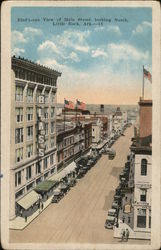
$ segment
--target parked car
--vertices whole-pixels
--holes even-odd
[[[111,160],[115,158],[114,157],[116,156],[116,151],[112,149],[109,151],[108,157],[110,161]]]
[[[108,216],[116,216],[117,214],[117,210],[115,209],[109,209],[108,212]]]
[[[116,209],[118,212],[120,205],[119,207],[119,202],[117,201],[113,201],[112,204],[112,208]]]
[[[107,218],[105,222],[105,228],[109,229],[113,229],[113,227],[115,224],[116,220],[115,216],[107,216]]]
[[[114,195],[114,201],[117,201],[120,206],[121,204],[122,197],[119,195]]]
[[[57,195],[59,194],[55,195],[54,195],[51,201],[51,203],[58,203],[62,197],[62,195]]]

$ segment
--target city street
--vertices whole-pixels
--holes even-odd
[[[120,243],[120,239],[113,239],[113,230],[108,230],[103,227],[107,216],[107,211],[111,206],[114,193],[119,181],[119,175],[126,161],[127,155],[130,152],[129,147],[131,144],[131,138],[133,135],[133,127],[129,127],[125,132],[125,136],[121,136],[115,143],[112,148],[116,149],[116,157],[112,160],[108,160],[108,155],[103,155],[93,168],[81,179],[78,182],[58,204],[52,204],[47,207],[44,212],[22,231],[14,230],[10,230],[10,242],[33,242],[68,243]],[[140,240],[129,240],[129,243],[140,243]],[[141,241],[142,244],[148,244],[148,241]]]

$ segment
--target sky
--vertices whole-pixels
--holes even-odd
[[[99,7],[13,7],[11,11],[11,18],[12,40],[11,51],[12,55],[20,56],[49,67],[62,73],[58,80],[57,85],[58,89],[57,94],[57,102],[63,102],[65,98],[74,102],[78,99],[88,104],[136,104],[139,100],[141,93],[143,77],[143,65],[148,71],[152,72],[152,13],[151,8]],[[145,98],[151,98],[151,83],[145,78]]]

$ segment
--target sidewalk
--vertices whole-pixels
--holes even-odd
[[[122,201],[122,209],[119,211],[118,222],[119,227],[115,227],[114,230],[114,237],[117,238],[121,238],[121,233],[123,229],[128,229],[129,231],[129,239],[139,239],[150,240],[151,236],[150,237],[150,233],[144,232],[134,232],[133,229],[134,220],[133,222],[134,217],[133,212],[133,207],[130,205],[133,203],[133,193],[126,193],[125,196]],[[123,209],[125,205],[129,205],[129,207],[131,206],[131,209],[129,213],[125,213],[123,210]],[[125,198],[126,197],[128,198]]]
[[[18,216],[13,220],[8,223],[10,223],[9,228],[10,226],[10,229],[18,230],[22,230],[27,226],[38,216],[39,216],[40,213],[44,211],[44,209],[50,205],[52,199],[52,195],[49,199],[44,202],[43,203],[44,206],[43,209],[39,209],[30,216],[27,217],[27,222],[25,222],[25,218]]]

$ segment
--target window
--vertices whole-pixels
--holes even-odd
[[[51,122],[51,133],[54,133],[54,122]]]
[[[26,180],[29,180],[32,176],[32,165],[31,165],[27,167],[26,170]]]
[[[34,182],[30,183],[27,187],[27,191],[34,187]]]
[[[54,109],[55,108],[51,107],[51,118],[55,117],[54,116]]]
[[[48,108],[44,108],[44,118],[47,119],[48,117]]]
[[[39,96],[41,95],[41,91],[39,90],[37,90],[36,99],[37,99],[37,103],[39,103]]]
[[[49,173],[48,171],[45,175],[44,173],[44,179],[46,179],[48,177]]]
[[[27,126],[27,140],[31,140],[33,137],[33,126],[29,126],[28,128]]]
[[[146,228],[146,209],[138,209],[137,223],[137,227],[142,228]]]
[[[15,187],[16,187],[21,184],[21,171],[17,171],[19,172],[15,173]]]
[[[48,103],[49,101],[49,92],[45,91],[45,103]]]
[[[46,158],[48,157],[44,158],[44,168],[45,170],[48,166],[48,158]]]
[[[51,96],[51,102],[54,103],[55,99],[55,95],[52,91]]]
[[[147,174],[147,160],[146,159],[142,159],[141,162],[141,174],[142,176],[146,176]]]
[[[32,156],[33,154],[33,144],[29,145],[27,147],[27,156],[28,158]]]
[[[16,122],[22,122],[23,120],[23,108],[16,108]]]
[[[36,184],[38,184],[42,181],[42,177],[41,177],[36,180]]]
[[[45,135],[48,135],[48,123],[45,123]]]
[[[15,142],[16,144],[19,143],[23,142],[23,128],[19,128],[15,130]]]
[[[31,108],[27,108],[27,121],[32,121],[33,119],[33,108],[29,107]]]
[[[50,165],[52,165],[54,161],[54,155],[52,155],[54,154],[50,155]]]
[[[27,102],[33,102],[33,89],[29,88],[27,90]]]
[[[15,96],[15,100],[18,101],[23,101],[23,87],[17,86],[16,87]]]
[[[54,147],[54,138],[51,138],[50,144],[51,142],[51,147]]]
[[[21,161],[23,158],[23,148],[20,148],[16,150],[16,163]]]
[[[146,202],[146,190],[144,189],[141,190],[140,201]]]
[[[41,172],[42,161],[38,161],[36,164],[36,174],[42,173]]]
[[[15,198],[17,199],[24,194],[25,190],[24,188],[22,189],[16,193]]]

